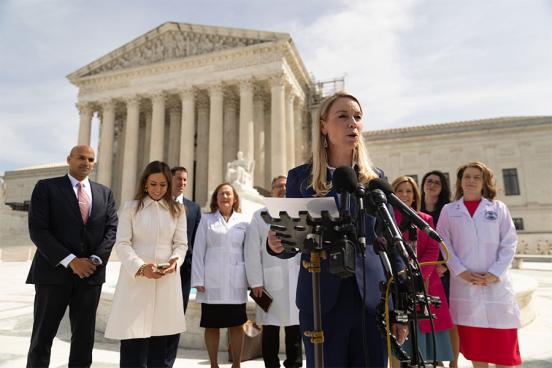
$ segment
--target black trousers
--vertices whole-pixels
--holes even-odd
[[[183,300],[184,313],[186,313],[191,287],[191,257],[187,256],[180,270]],[[180,334],[173,335],[167,336],[166,355],[171,367],[173,365],[176,358],[178,347]]]
[[[167,368],[172,367],[176,356],[173,357],[167,356],[167,339],[180,335],[178,334],[174,335],[160,336],[155,336],[147,338],[141,338],[121,340],[120,347],[120,368]]]
[[[278,354],[280,346],[279,345],[279,338],[280,326],[268,325],[264,325],[262,335],[262,351],[265,367],[273,368],[274,367],[280,367]],[[285,367],[297,368],[302,366],[302,348],[300,330],[299,325],[285,326],[285,343],[286,359],[283,363]]]
[[[96,312],[101,292],[101,285],[89,285],[86,280],[75,278],[72,283],[56,285],[35,285],[34,314],[33,327],[30,346],[27,358],[27,367],[49,367],[52,343],[67,308],[68,306],[71,330],[71,341],[68,367],[90,367],[92,360],[92,351],[94,343]]]

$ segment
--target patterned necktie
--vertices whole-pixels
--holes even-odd
[[[84,224],[86,224],[89,216],[90,203],[89,198],[86,192],[83,188],[83,184],[79,182],[78,184],[77,182],[77,191],[79,207],[81,213],[82,219]]]

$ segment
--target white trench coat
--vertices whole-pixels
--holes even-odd
[[[196,302],[212,304],[242,304],[247,302],[247,282],[245,272],[244,255],[243,251],[245,235],[249,222],[248,217],[243,214],[234,211],[227,223],[219,211],[215,212],[202,215],[196,234],[192,259],[192,268],[191,287],[204,286],[206,291],[196,293]]]
[[[128,201],[120,212],[115,249],[121,262],[119,277],[105,333],[106,337],[114,339],[126,339],[177,334],[186,330],[180,276],[180,271],[187,249],[186,215],[182,206],[180,216],[176,219],[171,216],[166,203],[145,197],[143,208],[136,212],[139,201]],[[149,263],[164,263],[173,258],[177,258],[177,272],[168,274],[156,280],[136,275],[142,264]]]
[[[448,267],[451,271],[450,290],[450,307],[451,315],[455,324],[476,327],[506,329],[520,327],[520,320],[519,311],[510,277],[508,271],[514,256],[517,244],[517,234],[510,214],[504,203],[496,200],[491,201],[483,197],[472,219],[462,199],[443,206],[438,222],[437,231],[442,237],[449,250],[449,256]],[[457,276],[464,271],[479,272],[489,272],[498,277],[498,281],[487,286],[473,285]]]
[[[246,235],[245,246],[245,260],[248,283],[251,288],[263,286],[273,296],[273,301],[268,313],[257,305],[256,312],[256,323],[264,325],[287,326],[299,325],[299,311],[295,303],[298,278],[300,266],[300,253],[289,259],[282,259],[268,254],[266,247],[267,235],[269,227],[263,220],[260,215],[264,208],[254,214]]]

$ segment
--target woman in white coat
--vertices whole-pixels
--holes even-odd
[[[474,367],[488,367],[489,362],[500,367],[509,367],[521,364],[518,342],[517,330],[520,326],[519,311],[508,269],[513,259],[517,243],[517,236],[511,216],[505,204],[494,199],[496,192],[493,172],[482,162],[471,162],[460,167],[457,173],[455,201],[445,206],[441,213],[437,229],[449,248],[449,256],[448,267],[451,272],[450,297],[450,310],[454,322],[458,327],[460,339],[460,350],[465,357],[473,362]]]
[[[205,328],[205,343],[208,351],[211,367],[218,367],[217,358],[220,332],[220,328],[229,328],[229,334],[230,346],[234,367],[240,367],[243,338],[243,331],[242,326],[247,320],[246,310],[247,294],[247,284],[243,251],[245,235],[249,222],[247,217],[240,213],[239,196],[233,187],[227,183],[222,183],[213,192],[210,205],[211,213],[203,215],[197,229],[192,260],[192,275],[191,284],[197,291],[196,302],[201,303],[202,312],[200,326]]]
[[[262,342],[262,350],[265,367],[280,367],[278,354],[279,350],[279,332],[281,326],[285,327],[285,336],[286,358],[283,366],[295,368],[302,366],[302,344],[299,323],[299,310],[296,305],[295,300],[301,256],[298,252],[293,258],[283,259],[270,255],[267,251],[266,245],[269,226],[265,223],[260,214],[266,207],[255,212],[247,232],[245,242],[245,260],[247,279],[254,295],[260,297],[263,292],[263,288],[273,297],[273,301],[267,313],[257,305],[256,310],[256,323],[263,325]],[[285,197],[286,187],[286,176],[280,176],[273,179],[271,197]]]
[[[174,357],[168,357],[165,348],[167,336],[178,334],[186,330],[183,307],[180,273],[175,271],[182,265],[187,249],[186,218],[183,206],[173,201],[171,195],[171,174],[169,166],[158,160],[147,165],[140,179],[140,189],[136,196],[136,200],[126,202],[120,213],[115,249],[121,262],[119,277],[105,334],[109,338],[121,340],[120,359],[120,367],[170,367]]]

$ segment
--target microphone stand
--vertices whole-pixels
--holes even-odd
[[[310,261],[303,261],[303,265],[311,274],[312,284],[313,318],[314,330],[310,331],[305,331],[304,334],[306,337],[310,337],[314,347],[314,367],[323,367],[324,363],[323,352],[324,334],[322,329],[321,312],[320,286],[321,258],[326,258],[325,252],[323,249],[323,242],[324,230],[322,226],[316,225],[314,228],[314,233],[311,238],[313,248],[310,251]]]
[[[306,253],[307,250],[310,254],[310,260],[301,264],[311,273],[312,283],[313,317],[313,330],[304,332],[305,337],[310,337],[314,347],[314,367],[323,368],[324,364],[323,353],[324,334],[322,328],[320,285],[321,259],[326,257],[326,244],[330,244],[335,241],[336,234],[341,234],[336,229],[348,228],[342,223],[347,222],[340,218],[332,218],[327,211],[321,211],[321,218],[314,218],[306,211],[299,211],[299,218],[291,218],[285,211],[279,212],[279,218],[272,218],[268,212],[264,211],[261,216],[265,222],[271,226],[271,230],[276,232],[286,250],[294,252],[300,251]]]
[[[391,242],[392,250],[397,251],[405,264],[406,269],[399,272],[393,272],[393,277],[395,280],[395,284],[402,283],[408,288],[413,288],[410,284],[414,281],[408,278],[414,273],[411,264],[410,253],[405,245],[402,235],[388,209],[386,205],[387,201],[385,194],[380,189],[375,189],[370,192],[369,198],[376,211],[376,217],[382,223],[385,237]],[[415,328],[414,333],[410,334],[413,348],[412,352],[411,367],[425,367],[424,361],[417,350],[418,344],[418,339],[416,331],[417,323],[415,319],[414,324]],[[408,314],[407,310],[402,311],[398,308],[406,307],[408,302],[401,297],[398,297],[395,305],[395,320],[400,323],[408,322]],[[394,339],[401,360],[407,356],[395,339]],[[386,262],[390,262],[386,255]],[[384,262],[384,268],[388,267]],[[397,295],[402,294],[397,291]]]

